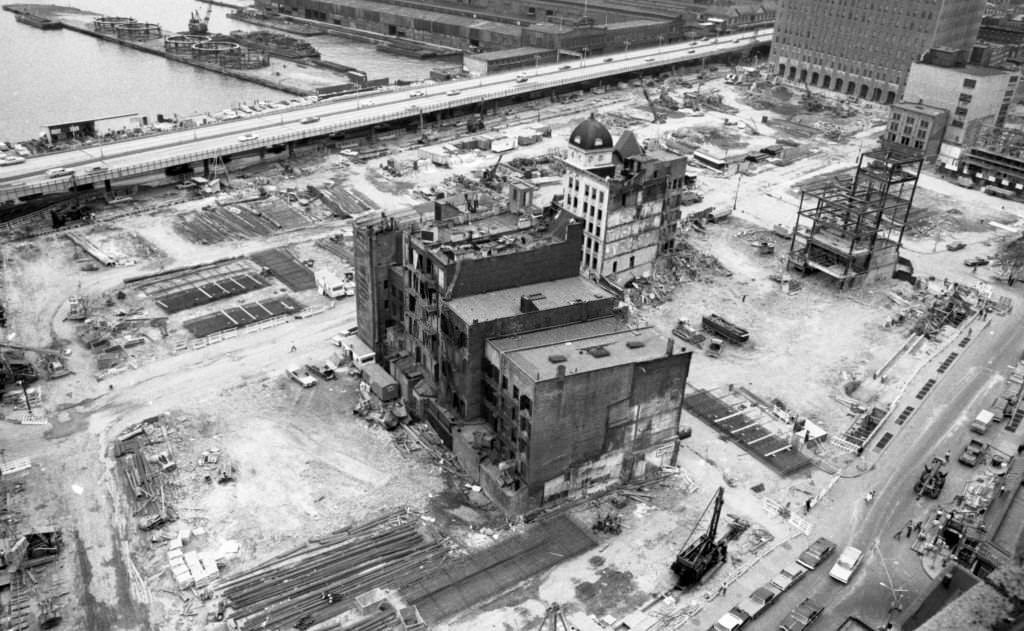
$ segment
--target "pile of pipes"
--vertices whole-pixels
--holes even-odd
[[[114,441],[113,454],[117,461],[117,468],[123,479],[128,493],[134,502],[133,513],[136,517],[139,530],[150,530],[177,520],[177,514],[167,500],[165,486],[165,477],[178,467],[168,446],[166,429],[160,425],[161,416],[154,416],[126,429]]]
[[[355,631],[372,631],[389,628],[408,612],[395,606],[381,607],[383,593],[398,592],[417,581],[426,580],[446,555],[446,547],[432,541],[416,529],[417,515],[400,510],[310,541],[302,546],[221,581],[217,587],[227,606],[227,615],[241,631],[256,629],[343,629]]]

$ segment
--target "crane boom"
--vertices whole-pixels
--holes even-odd
[[[702,513],[684,544],[684,548],[677,556],[671,568],[678,578],[678,587],[689,587],[699,583],[714,569],[726,560],[727,546],[725,541],[715,541],[724,498],[724,487],[719,487],[711,501]],[[687,545],[709,511],[711,512],[711,518],[706,531],[691,544]]]

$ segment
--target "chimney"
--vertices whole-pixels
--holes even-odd
[[[564,380],[566,373],[566,368],[564,364],[559,364],[556,369],[557,378],[560,380]]]
[[[673,352],[674,348],[674,340],[670,337],[668,340],[667,338],[666,356],[671,356]]]
[[[442,221],[443,213],[443,202],[439,201],[440,200],[435,200],[434,205],[434,220],[438,222]]]

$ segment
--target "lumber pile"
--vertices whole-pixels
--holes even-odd
[[[381,599],[367,598],[368,594],[401,589],[430,575],[447,553],[445,547],[428,539],[416,529],[416,516],[403,509],[310,541],[304,545],[220,581],[216,588],[227,604],[227,614],[239,630],[306,628],[339,628],[369,631],[388,628],[396,620],[394,610],[387,612],[376,606]]]
[[[161,447],[166,443],[166,430],[161,426],[162,416],[154,416],[127,428],[114,441],[113,454],[117,461],[117,467],[129,496],[133,502],[133,512],[140,530],[147,531],[177,520],[177,514],[168,501],[165,486],[168,477],[176,468],[173,455],[168,448]]]

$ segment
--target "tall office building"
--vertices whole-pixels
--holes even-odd
[[[929,49],[940,47],[970,51],[977,35],[986,4],[984,0],[780,0],[770,59],[778,75],[788,79],[874,101],[894,102],[899,95],[912,62],[918,61]]]

